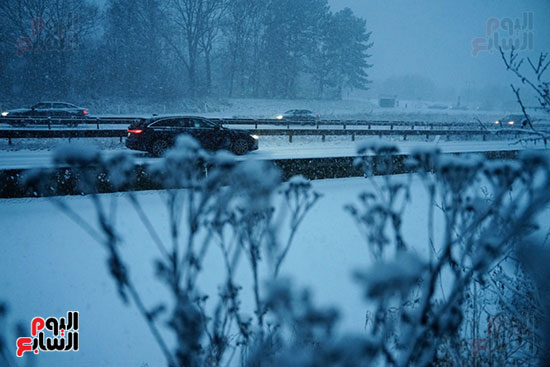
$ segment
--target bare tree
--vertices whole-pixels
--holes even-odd
[[[110,81],[110,91],[114,94],[121,94],[127,97],[144,96],[149,96],[162,93],[168,79],[169,63],[166,43],[162,35],[165,30],[162,7],[167,7],[164,3],[157,0],[110,0],[106,13],[106,22],[105,33],[103,37],[104,46],[100,53],[106,60],[104,64],[105,75]]]
[[[198,72],[199,57],[204,48],[200,47],[206,45],[209,38],[212,42],[216,32],[216,28],[219,26],[217,21],[223,8],[224,3],[223,0],[171,0],[170,6],[168,10],[168,15],[173,24],[174,32],[167,32],[165,36],[169,44],[174,51],[179,61],[183,63],[187,72],[189,87],[189,92],[192,97],[196,96],[199,87]]]
[[[258,68],[258,58],[259,43],[262,35],[263,23],[262,19],[266,10],[266,0],[235,0],[228,3],[227,10],[223,19],[224,31],[227,41],[227,50],[230,62],[228,77],[228,92],[229,96],[233,96],[236,88],[235,83],[241,94],[245,92],[246,72],[248,70],[250,74],[250,79],[258,79],[252,76]]]
[[[37,90],[53,93],[66,93],[70,86],[72,76],[68,71],[68,67],[74,56],[92,34],[97,25],[98,13],[98,7],[85,0],[42,0],[38,1],[24,0],[8,0],[0,3],[0,19],[7,24],[8,32],[4,41],[17,46],[17,55],[24,58],[27,62],[26,73],[26,84],[33,85]]]
[[[520,58],[515,48],[512,47],[507,55],[500,47],[499,49],[502,59],[508,70],[510,71],[521,81],[522,85],[526,85],[529,89],[536,97],[543,111],[550,113],[550,81],[544,79],[550,65],[550,59],[548,59],[548,53],[541,53],[536,61],[531,60],[531,58],[527,58],[527,62],[529,68],[527,73],[522,70],[522,66],[525,60],[524,58]],[[516,99],[529,126],[532,130],[537,131],[524,103],[520,93],[520,88],[512,84],[511,87],[516,97]],[[543,137],[546,143],[549,135],[539,132]],[[527,75],[530,72],[532,76]]]
[[[217,6],[215,10],[206,15],[205,26],[205,30],[199,42],[205,61],[206,79],[205,92],[208,96],[211,92],[212,86],[212,52],[220,31],[221,25],[221,20],[227,7],[226,1],[222,0],[209,0],[217,2]]]

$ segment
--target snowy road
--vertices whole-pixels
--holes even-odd
[[[358,142],[340,140],[331,142],[321,142],[317,141],[297,143],[280,143],[268,142],[260,145],[260,149],[247,155],[241,159],[290,159],[336,157],[355,156]],[[436,141],[423,142],[419,141],[396,141],[390,142],[398,145],[402,153],[407,153],[417,147],[439,147],[441,151],[447,153],[470,152],[501,151],[524,149],[545,149],[544,144],[522,143],[507,141],[440,141],[436,137]],[[0,151],[0,169],[25,169],[52,166],[52,150],[15,150],[13,151]],[[102,151],[107,156],[124,152],[135,156],[138,163],[152,163],[159,159],[151,157],[144,153],[128,150],[124,148],[111,149]],[[381,141],[377,137],[360,141]],[[77,140],[73,140],[73,144],[78,144]]]
[[[222,126],[232,129],[258,130],[267,129],[279,129],[286,130],[287,128],[296,129],[304,129],[308,130],[312,129],[327,130],[340,130],[344,129],[343,124],[334,124],[320,123],[318,127],[316,125],[308,124],[305,125],[301,124],[289,123],[288,125],[284,124],[251,124],[225,124]],[[397,124],[393,125],[385,123],[384,124],[376,123],[360,125],[346,125],[346,129],[351,130],[402,130],[406,131],[411,130],[414,125],[414,130],[428,130],[432,129],[432,125],[426,125],[423,123],[414,124],[412,121],[410,124],[404,125]],[[81,124],[76,127],[70,127],[57,124],[51,124],[51,130],[98,130],[96,124],[91,123],[89,124]],[[31,131],[48,129],[48,125],[31,125],[23,127],[13,126],[4,123],[0,123],[0,130],[27,130]],[[99,130],[127,130],[128,124],[100,124]],[[440,124],[446,128],[457,130],[466,128],[471,129],[477,129],[480,125],[474,124],[455,123],[457,125],[450,126],[447,124]],[[489,124],[485,124],[484,128],[494,128]],[[433,128],[438,128],[438,123],[433,123]]]

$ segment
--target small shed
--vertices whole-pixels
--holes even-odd
[[[383,108],[391,108],[398,107],[399,103],[398,104],[397,96],[393,95],[384,95],[379,97],[379,106]]]

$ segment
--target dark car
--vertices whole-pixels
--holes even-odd
[[[528,124],[527,118],[523,115],[519,114],[511,114],[513,115],[508,115],[494,122],[495,125],[502,128],[505,127],[514,127],[523,128],[527,126]]]
[[[78,125],[74,118],[84,118],[88,113],[87,109],[65,102],[40,102],[28,108],[22,108],[9,110],[1,113],[1,115],[8,123],[15,124],[24,124],[27,120],[48,118],[59,119],[57,122],[65,122],[70,125]]]
[[[132,125],[128,129],[128,136],[126,140],[126,146],[130,149],[144,151],[148,152],[155,156],[160,156],[169,148],[174,145],[177,136],[183,134],[188,134],[197,140],[204,149],[212,151],[225,149],[239,155],[258,149],[258,137],[244,130],[231,129],[225,128],[218,124],[202,117],[186,116],[181,117],[155,117],[151,119],[147,119]]]
[[[320,114],[314,114],[312,111],[303,109],[295,109],[284,112],[286,113],[277,116],[277,119],[281,120],[300,121],[316,121],[320,119]]]

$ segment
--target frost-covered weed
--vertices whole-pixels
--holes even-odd
[[[338,308],[318,308],[308,290],[296,290],[289,279],[280,274],[298,228],[307,214],[321,197],[303,177],[295,177],[282,185],[277,169],[258,161],[238,162],[226,153],[206,153],[192,139],[182,138],[155,168],[155,175],[166,185],[161,194],[168,212],[169,232],[167,236],[157,232],[134,191],[112,197],[110,206],[93,191],[98,172],[105,172],[110,182],[120,188],[130,187],[135,178],[129,158],[120,156],[107,160],[92,152],[71,154],[62,151],[55,156],[82,173],[79,177],[95,208],[99,232],[60,198],[52,198],[53,203],[98,240],[107,250],[108,267],[122,299],[135,305],[140,311],[163,352],[169,366],[218,366],[222,365],[319,367],[388,365],[395,366],[462,365],[475,351],[465,345],[471,342],[463,332],[472,318],[468,305],[480,306],[478,293],[472,286],[492,282],[498,262],[534,231],[537,216],[550,202],[550,168],[547,157],[538,153],[524,153],[517,160],[489,162],[479,156],[445,157],[436,150],[419,150],[412,153],[407,162],[427,191],[428,243],[417,243],[418,238],[402,233],[404,214],[411,201],[411,185],[414,175],[396,178],[390,175],[372,179],[374,172],[392,172],[397,147],[361,145],[356,163],[364,169],[367,190],[345,209],[353,217],[365,240],[365,255],[375,261],[370,267],[353,271],[356,282],[366,301],[367,316],[364,332],[352,335],[337,333]],[[171,293],[171,300],[144,300],[129,275],[130,269],[118,250],[120,239],[114,223],[116,203],[121,198],[129,200],[158,252],[155,262],[156,275]],[[203,294],[199,286],[205,255],[214,246],[220,250],[224,267],[217,294]],[[240,266],[246,266],[251,275],[252,315],[242,309],[242,286],[237,283],[235,273]],[[168,345],[159,324],[166,322],[175,338],[175,346]],[[26,177],[33,190],[50,189],[41,187],[40,175],[35,172]],[[427,248],[429,256],[421,256],[413,251],[418,248]],[[283,207],[275,207],[273,197],[279,194]]]
[[[370,310],[369,337],[379,341],[379,346],[372,358],[382,358],[384,364],[399,366],[424,366],[434,363],[443,364],[440,344],[458,336],[465,316],[465,302],[474,280],[484,282],[491,267],[536,228],[532,226],[538,213],[546,208],[550,199],[548,159],[544,154],[526,153],[513,161],[486,162],[481,156],[454,157],[441,155],[432,149],[413,152],[407,163],[417,171],[427,191],[429,200],[428,225],[429,244],[418,244],[413,236],[405,238],[401,232],[403,213],[410,199],[409,191],[404,179],[395,179],[388,175],[382,179],[384,185],[371,181],[370,190],[360,195],[358,202],[347,207],[365,238],[370,253],[376,261],[371,269],[358,271],[358,279],[368,299],[374,306]],[[372,175],[373,154],[396,153],[396,149],[362,146],[359,151],[364,156],[356,162],[363,166],[367,177]],[[466,355],[448,353],[443,357],[452,365],[461,365]],[[417,259],[411,248],[431,248],[429,259]],[[434,223],[434,206],[443,218],[443,225],[438,229]],[[444,276],[452,278],[444,282],[450,286],[443,287]],[[391,165],[391,156],[386,161]],[[390,314],[391,308],[398,311]]]
[[[263,283],[277,278],[301,222],[320,197],[303,177],[294,178],[282,186],[280,172],[270,164],[259,161],[238,161],[228,152],[207,153],[190,137],[181,137],[176,144],[152,170],[153,176],[165,186],[160,194],[168,213],[169,234],[159,233],[140,201],[140,196],[131,191],[120,196],[115,194],[107,200],[98,194],[98,175],[116,189],[131,188],[136,179],[134,162],[126,154],[104,159],[99,152],[91,150],[81,151],[62,146],[55,154],[55,163],[71,168],[75,177],[79,178],[78,187],[94,205],[98,231],[91,218],[85,218],[71,209],[61,197],[50,197],[52,202],[105,247],[107,254],[107,265],[122,300],[137,307],[162,351],[169,366],[217,366],[236,362],[235,356],[240,354],[240,364],[253,359],[258,345],[272,345],[277,338],[276,324],[266,321],[271,302]],[[158,255],[154,262],[156,277],[170,291],[171,299],[145,300],[140,292],[140,285],[132,281],[131,269],[118,249],[122,239],[115,224],[117,200],[129,200],[152,244],[158,249]],[[220,273],[218,294],[204,294],[198,286],[206,253],[216,247],[220,249],[225,267]],[[241,308],[241,286],[235,282],[235,273],[243,261],[252,275],[253,315],[247,315]],[[43,182],[44,172],[31,172],[26,175],[26,184],[36,192],[51,191]],[[169,345],[161,324],[167,324],[175,342],[174,346]],[[277,194],[281,195],[283,208],[276,209],[273,198]],[[276,211],[288,215],[274,220],[273,216]],[[282,238],[281,233],[288,233],[288,237]]]

